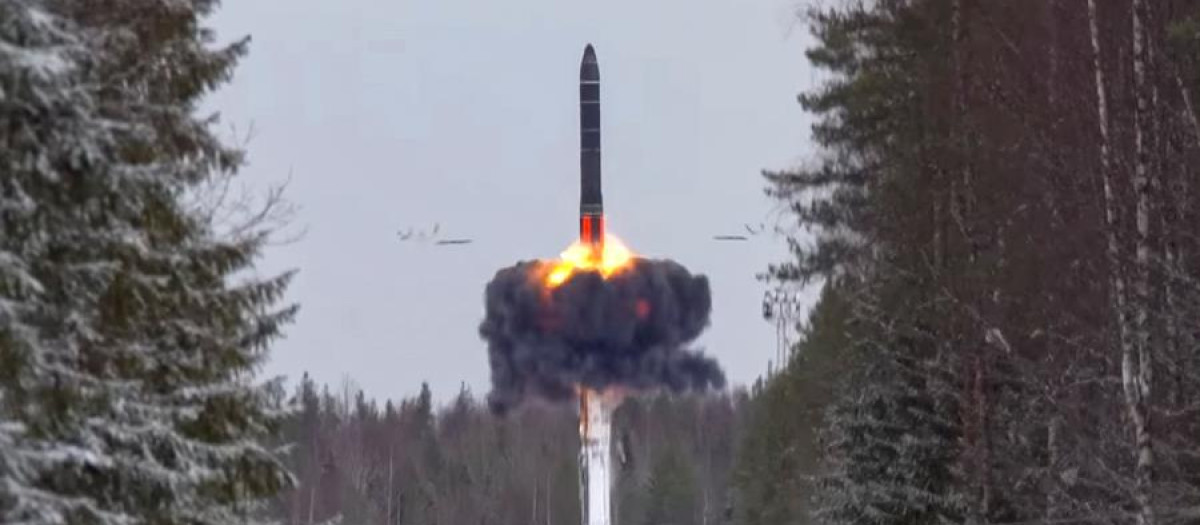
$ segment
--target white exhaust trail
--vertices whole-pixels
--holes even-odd
[[[621,395],[610,392],[599,392],[580,388],[580,430],[581,446],[580,457],[582,520],[583,525],[611,525],[611,501],[610,496],[613,480],[611,474],[611,454],[612,414],[621,401]]]

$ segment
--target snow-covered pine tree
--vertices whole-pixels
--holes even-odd
[[[255,368],[266,358],[266,345],[295,314],[295,306],[277,306],[291,274],[261,280],[248,273],[269,231],[247,231],[233,239],[218,235],[210,215],[189,205],[189,193],[216,176],[234,172],[243,159],[240,151],[223,145],[210,130],[212,122],[196,116],[199,98],[226,80],[247,42],[217,48],[201,20],[215,7],[215,1],[117,0],[78,2],[7,0],[0,9],[0,523],[242,523],[255,521],[258,503],[291,481],[288,473],[259,440],[279,421],[269,396],[254,381]]]
[[[55,167],[89,165],[100,154],[98,148],[107,146],[106,134],[95,115],[95,102],[78,86],[83,83],[82,71],[90,65],[92,57],[77,29],[51,13],[42,0],[16,0],[0,4],[0,135],[0,521],[33,520],[62,521],[71,507],[86,506],[86,502],[74,503],[38,486],[38,479],[51,463],[90,456],[89,449],[64,443],[57,447],[38,439],[50,435],[50,422],[29,421],[39,407],[32,400],[46,389],[34,375],[54,364],[45,351],[50,317],[64,317],[50,302],[37,265],[47,250],[48,235],[40,222],[45,216],[41,209],[48,184],[57,174]]]
[[[914,358],[919,352],[909,346],[913,341],[895,340],[888,345],[869,343],[865,352],[874,354],[852,380],[845,383],[845,393],[829,412],[823,438],[826,447],[825,466],[814,497],[815,521],[828,525],[898,525],[914,523],[961,523],[964,518],[964,500],[958,486],[961,480],[956,468],[959,433],[958,425],[948,410],[953,404],[953,397],[930,378],[942,375],[932,370],[933,364]]]

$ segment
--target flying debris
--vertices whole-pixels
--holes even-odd
[[[759,223],[757,226],[747,223],[742,226],[746,230],[747,234],[726,234],[714,235],[712,239],[719,241],[749,241],[751,237],[755,237],[762,233],[767,229],[764,223]]]
[[[473,242],[473,239],[467,238],[455,238],[443,239],[439,238],[440,224],[435,222],[430,230],[418,230],[411,227],[405,230],[398,231],[397,234],[401,241],[410,241],[422,243],[430,243],[435,246],[458,245],[469,244]]]

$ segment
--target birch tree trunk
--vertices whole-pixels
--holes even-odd
[[[1111,300],[1117,315],[1117,324],[1120,348],[1123,356],[1132,354],[1126,296],[1126,287],[1121,269],[1120,250],[1118,237],[1119,227],[1115,198],[1111,156],[1110,121],[1107,100],[1107,87],[1101,57],[1101,50],[1099,42],[1097,14],[1095,0],[1087,0],[1096,96],[1096,107],[1098,127],[1100,138],[1100,153],[1101,175],[1105,207],[1105,235],[1107,243],[1106,257],[1108,261],[1110,282],[1112,289]]]
[[[1191,95],[1177,69],[1172,73],[1178,90],[1179,90],[1184,106],[1186,117],[1192,128],[1193,136],[1198,146],[1200,146],[1200,125],[1195,108],[1192,102]]]
[[[1059,518],[1061,505],[1060,496],[1061,490],[1059,486],[1058,474],[1062,455],[1061,450],[1061,434],[1064,421],[1060,415],[1055,414],[1050,417],[1047,432],[1047,474],[1045,524],[1053,523]]]
[[[545,492],[545,525],[551,525],[551,513],[552,511],[550,495],[552,491],[551,492],[551,487],[550,474],[547,475],[546,484],[547,488]]]
[[[1148,141],[1150,114],[1146,80],[1147,58],[1145,22],[1147,7],[1145,0],[1134,0],[1132,17],[1134,93],[1136,102],[1134,131],[1135,145],[1135,169],[1133,182],[1136,201],[1136,289],[1137,299],[1134,322],[1136,355],[1125,353],[1122,362],[1122,376],[1126,399],[1134,426],[1136,455],[1135,486],[1139,525],[1151,525],[1155,522],[1152,496],[1152,473],[1154,465],[1150,414],[1148,409],[1152,382],[1152,353],[1149,320],[1151,301],[1150,279],[1151,249],[1150,231],[1153,181],[1151,179]]]
[[[1138,267],[1136,317],[1132,322],[1120,253],[1119,238],[1120,227],[1118,218],[1112,167],[1112,150],[1106,84],[1099,38],[1099,27],[1095,0],[1087,0],[1088,16],[1093,63],[1098,127],[1100,136],[1100,158],[1105,208],[1105,231],[1112,305],[1116,313],[1122,375],[1123,392],[1134,423],[1139,452],[1135,496],[1138,502],[1138,524],[1150,525],[1153,521],[1148,494],[1148,483],[1143,479],[1141,451],[1143,439],[1147,436],[1143,408],[1140,402],[1140,392],[1135,383],[1136,371],[1135,354],[1141,354],[1148,339],[1147,324],[1147,304],[1142,300],[1148,296],[1148,275],[1143,272],[1149,268],[1142,263],[1148,259],[1149,191],[1140,122],[1144,107],[1144,95],[1139,91],[1139,112],[1136,141],[1138,156],[1134,183],[1138,198],[1137,215],[1138,228],[1137,261]],[[1135,68],[1142,68],[1140,34],[1142,29],[1140,19],[1136,17],[1137,5],[1141,0],[1135,1]],[[1135,72],[1136,82],[1143,82],[1144,71]]]
[[[394,487],[393,483],[394,479],[394,443],[389,446],[388,486],[387,493],[386,515],[385,516],[386,522],[390,525],[393,523],[393,507]]]
[[[315,506],[315,500],[316,486],[314,483],[314,486],[310,488],[309,493],[308,519],[307,521],[308,525],[313,525]]]
[[[957,133],[960,138],[953,160],[960,166],[961,202],[956,208],[967,251],[969,270],[967,274],[968,283],[977,289],[969,291],[972,303],[978,306],[987,300],[975,298],[985,296],[982,277],[977,267],[979,247],[975,225],[976,206],[974,182],[975,174],[970,159],[973,135],[967,122],[968,110],[969,74],[967,70],[968,58],[964,56],[969,44],[965,0],[954,0],[951,23],[952,27],[952,54],[954,65],[954,107],[959,129]],[[972,523],[986,523],[989,517],[992,497],[990,463],[989,407],[986,384],[988,380],[986,353],[987,345],[980,344],[981,339],[973,336],[974,328],[967,328],[966,343],[974,346],[974,354],[970,359],[968,402],[964,405],[975,431],[973,436],[968,436],[970,461],[973,466],[973,481],[976,498],[968,520]],[[986,325],[988,317],[985,309],[978,309]]]

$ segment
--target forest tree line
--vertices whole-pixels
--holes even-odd
[[[1200,156],[1200,3],[1192,0],[928,0],[867,2],[840,2],[807,13],[818,42],[807,56],[828,78],[799,101],[819,118],[813,133],[823,152],[804,168],[767,173],[770,193],[788,204],[814,242],[792,242],[794,261],[771,268],[771,278],[787,283],[821,282],[825,288],[792,364],[756,401],[765,415],[752,419],[746,438],[756,443],[736,466],[746,500],[739,524],[1064,523],[1193,523],[1200,518]]]
[[[439,408],[426,384],[414,398],[378,403],[347,379],[336,387],[319,386],[306,375],[291,394],[274,391],[297,407],[284,421],[279,439],[285,450],[284,459],[298,483],[274,502],[271,514],[285,524],[557,524],[580,522],[579,430],[577,408],[570,403],[532,403],[504,416],[497,415],[465,388]],[[655,395],[628,397],[615,412],[613,442],[614,516],[618,524],[728,524],[733,512],[732,467],[749,398],[745,392],[728,395]]]

